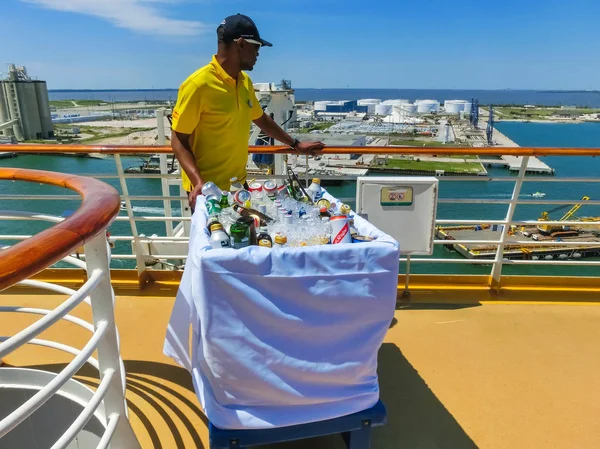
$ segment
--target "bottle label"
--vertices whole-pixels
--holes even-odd
[[[336,235],[333,241],[333,244],[337,244],[341,243],[348,233],[349,231],[349,225],[346,223],[340,230]]]
[[[234,249],[239,249],[244,248],[249,246],[249,241],[248,237],[244,237],[240,242],[235,242],[232,238],[232,245]]]

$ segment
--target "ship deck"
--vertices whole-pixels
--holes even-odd
[[[528,301],[480,301],[477,292],[451,292],[416,290],[410,302],[400,302],[379,355],[379,372],[382,398],[388,409],[389,423],[374,431],[373,448],[453,448],[512,449],[537,447],[582,448],[600,447],[600,428],[596,422],[600,411],[600,361],[597,344],[600,338],[600,304],[571,302],[568,291],[562,291],[564,302],[544,303],[547,293],[531,291],[527,294]],[[127,376],[127,397],[131,423],[144,449],[208,448],[207,420],[193,391],[189,374],[162,354],[163,339],[178,284],[172,281],[156,283],[140,291],[135,283],[122,283],[117,287],[116,317]],[[4,359],[6,365],[33,367],[58,371],[70,360],[63,352],[27,346]],[[14,287],[0,295],[0,303],[50,308],[65,298]],[[62,321],[40,336],[80,347],[87,339],[85,331]],[[274,445],[270,448],[342,448],[342,438],[331,436],[310,441]],[[5,335],[11,335],[37,318],[29,315],[0,316],[0,327]],[[98,384],[97,375],[92,369],[80,371],[77,379],[93,387]],[[90,320],[89,308],[82,304],[72,314]]]

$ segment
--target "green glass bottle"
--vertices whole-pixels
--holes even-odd
[[[230,231],[231,241],[231,245],[234,249],[238,249],[246,247],[250,245],[250,228],[248,224],[241,221],[237,221],[231,225]]]

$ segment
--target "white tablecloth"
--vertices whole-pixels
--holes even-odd
[[[164,349],[165,353],[191,372],[196,392],[208,417],[215,426],[226,429],[271,428],[324,420],[350,414],[373,406],[378,401],[377,353],[394,314],[397,285],[399,249],[396,241],[357,215],[355,225],[360,234],[376,237],[377,242],[295,248],[271,249],[254,246],[239,250],[227,249],[211,250],[206,225],[207,211],[201,196],[192,221],[189,254],[169,324]],[[191,353],[188,345],[190,326],[192,331]]]

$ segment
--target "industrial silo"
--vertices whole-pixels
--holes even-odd
[[[382,104],[384,103],[376,105],[375,110],[375,114],[379,115],[384,116],[390,115],[392,112],[393,105],[387,104]]]
[[[21,121],[25,140],[37,139],[41,139],[43,134],[41,124],[36,92],[34,83],[30,81],[19,81],[15,83],[17,92],[17,96],[21,113]]]
[[[35,90],[36,94],[39,113],[43,138],[47,139],[53,137],[54,132],[54,128],[51,116],[47,86],[46,81],[34,81]]]
[[[4,83],[0,80],[0,124],[6,123],[10,120],[4,92]],[[0,130],[0,135],[9,135],[13,132],[8,133],[7,131],[12,131],[12,129],[11,128],[4,130]]]
[[[440,107],[439,101],[426,99],[426,100],[416,100],[417,108],[417,112],[421,114],[430,114],[439,111],[439,105]]]

